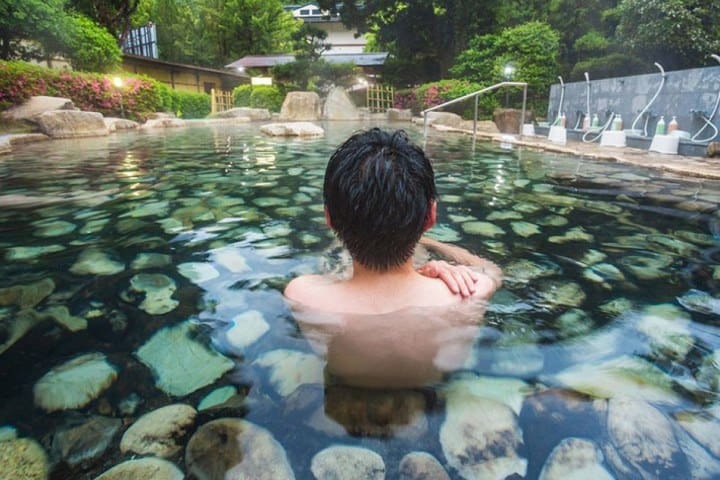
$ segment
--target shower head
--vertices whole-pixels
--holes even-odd
[[[584,72],[585,79],[588,84],[590,81],[588,72]]]
[[[559,79],[561,86],[562,87],[564,87],[564,82],[562,77],[560,76],[556,77]]]
[[[709,55],[714,59],[720,63],[720,55],[714,54]]]

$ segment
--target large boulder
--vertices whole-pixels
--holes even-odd
[[[404,121],[408,122],[412,121],[412,111],[409,109],[403,109],[391,108],[386,111],[387,116],[387,120],[392,122],[395,121]]]
[[[98,480],[116,480],[139,479],[168,480],[182,480],[184,477],[183,473],[172,462],[157,458],[150,457],[125,461],[106,471],[95,479]]]
[[[20,105],[15,106],[2,113],[1,118],[8,120],[28,120],[33,121],[36,116],[48,111],[63,110],[74,110],[75,108],[73,103],[70,99],[58,97],[44,96],[32,96],[27,101]]]
[[[427,121],[427,125],[438,125],[459,128],[462,126],[463,120],[459,115],[449,112],[440,112],[435,111],[426,113]]]
[[[323,109],[323,117],[328,120],[360,120],[360,113],[346,92],[344,88],[340,87],[334,87],[329,93],[325,101]]]
[[[293,122],[291,123],[274,123],[263,125],[260,129],[262,133],[272,136],[297,136],[303,137],[324,136],[324,131],[321,127],[309,122]]]
[[[98,136],[107,136],[109,133],[102,114],[95,112],[89,112],[69,110],[56,110],[54,111],[46,111],[34,117],[34,120],[38,125],[41,131],[53,138],[72,138]]]
[[[186,126],[186,121],[173,117],[160,117],[162,118],[149,119],[142,125],[139,127],[144,130],[162,128],[169,128],[182,127]]]
[[[237,107],[211,115],[211,118],[229,118],[246,117],[253,121],[266,121],[271,119],[271,115],[270,110],[263,108]]]
[[[143,455],[151,455],[168,458],[182,449],[179,441],[194,424],[197,413],[195,409],[186,404],[174,404],[162,407],[146,414],[141,417],[125,432],[120,443],[120,448],[123,453],[131,452]]]
[[[105,124],[110,133],[118,130],[127,130],[136,129],[140,126],[137,122],[122,118],[106,117],[104,120]]]
[[[518,134],[520,131],[522,112],[520,109],[498,108],[493,111],[493,120],[501,133],[505,133]],[[531,111],[526,110],[524,119],[526,123],[532,119],[533,115]]]
[[[282,105],[279,120],[282,121],[315,121],[320,119],[320,98],[315,92],[289,92]]]
[[[374,451],[356,446],[332,445],[316,454],[313,458],[311,464],[311,470],[315,478],[319,480],[351,480],[355,479],[376,480],[384,480],[386,468],[382,457]]]

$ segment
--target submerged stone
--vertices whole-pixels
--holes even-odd
[[[679,425],[699,444],[714,456],[720,458],[720,437],[717,432],[720,432],[720,420],[708,412],[677,412],[674,416]]]
[[[707,386],[715,392],[720,392],[720,349],[716,349],[715,351],[707,355],[703,360],[696,375],[698,381]]]
[[[183,396],[210,384],[233,368],[234,364],[231,360],[211,350],[193,338],[195,328],[191,322],[187,321],[174,326],[163,328],[158,332],[136,352],[136,356],[147,366],[152,370],[156,379],[156,386],[167,394],[175,396]]]
[[[698,248],[693,244],[679,240],[667,235],[657,234],[653,234],[651,235],[647,235],[646,239],[651,245],[653,244],[661,246],[666,250],[672,253],[675,253],[685,257],[691,256],[698,251]]]
[[[559,306],[578,307],[585,301],[586,295],[579,284],[570,281],[554,280],[546,280],[541,282],[537,293],[540,302],[554,307]]]
[[[309,383],[323,383],[324,376],[323,372],[324,362],[317,356],[293,350],[279,349],[265,353],[252,363],[256,365],[270,369],[270,383],[281,396],[286,397],[301,385]]]
[[[462,228],[465,233],[472,235],[479,235],[487,237],[494,238],[505,234],[505,231],[501,228],[489,222],[474,221],[472,222],[466,222],[462,224]]]
[[[71,314],[66,306],[62,305],[53,305],[38,313],[39,318],[49,318],[51,319],[71,332],[75,332],[85,330],[88,325],[87,319],[80,317]]]
[[[641,399],[647,401],[673,405],[681,403],[682,397],[673,390],[673,383],[671,378],[661,370],[645,360],[635,357],[621,356],[614,359],[599,363],[582,364],[567,369],[546,379],[546,383],[553,384],[558,384],[596,398],[605,398],[624,397]]]
[[[114,437],[121,427],[121,420],[97,415],[87,417],[72,418],[60,430],[56,431],[53,437],[52,449],[54,454],[72,466],[95,460],[106,452]]]
[[[131,290],[145,294],[145,298],[139,306],[144,311],[152,315],[160,315],[168,313],[175,309],[179,305],[178,301],[171,298],[176,289],[175,283],[171,278],[161,274],[153,274],[141,273],[132,277],[130,281],[130,286]]]
[[[311,464],[311,470],[316,480],[353,480],[357,479],[372,480],[385,480],[385,465],[381,456],[374,452],[365,448],[341,445],[332,445],[317,453],[313,458]]]
[[[100,276],[116,274],[124,270],[125,266],[122,262],[113,261],[106,253],[91,248],[83,251],[79,256],[76,262],[71,266],[70,271],[77,275],[96,275]]]
[[[559,274],[561,271],[560,267],[554,264],[542,263],[538,263],[525,259],[521,259],[511,263],[505,267],[505,275],[509,280],[526,283],[537,278]]]
[[[564,226],[568,224],[568,220],[564,217],[559,215],[548,215],[541,218],[536,222],[543,226]]]
[[[527,237],[541,233],[541,231],[537,225],[527,222],[511,222],[511,226],[514,232],[518,235],[522,237]]]
[[[653,406],[642,400],[618,397],[610,400],[608,407],[608,434],[612,446],[625,464],[619,462],[616,456],[609,456],[609,460],[618,471],[623,471],[629,468],[641,478],[663,478],[671,472],[679,478],[687,478],[686,465],[686,459],[678,444],[669,419]]]
[[[230,345],[235,348],[243,350],[254,343],[270,329],[269,324],[265,320],[261,312],[255,310],[251,310],[238,315],[232,319],[232,325],[226,332],[226,337]]]
[[[160,268],[171,264],[173,258],[169,255],[156,253],[139,253],[135,258],[131,264],[131,269],[139,270],[153,268]]]
[[[131,452],[143,455],[152,455],[165,458],[172,456],[181,450],[182,446],[179,442],[186,433],[194,424],[197,411],[189,405],[179,404],[165,406],[145,414],[133,423],[124,434],[120,443],[120,450],[124,453]]]
[[[288,205],[288,201],[285,199],[277,197],[258,197],[252,200],[255,205],[262,208],[271,207],[276,207]]]
[[[119,464],[108,470],[94,480],[128,480],[132,479],[173,480],[183,480],[185,477],[181,470],[171,462],[159,458],[150,457],[133,460],[129,460]]]
[[[523,214],[520,212],[512,210],[500,210],[492,212],[486,216],[486,220],[490,221],[507,220],[519,220],[523,219]]]
[[[519,414],[525,397],[536,390],[525,382],[514,378],[507,378],[480,376],[475,374],[465,373],[455,377],[443,388],[442,393],[445,396],[455,398],[475,397],[488,399],[497,401],[509,407],[517,414]]]
[[[189,474],[200,480],[231,479],[276,480],[294,480],[295,476],[282,446],[267,430],[245,420],[234,418],[221,418],[201,425],[188,442],[185,453],[185,461]]]
[[[599,447],[590,440],[578,438],[566,438],[555,447],[548,458],[539,476],[539,480],[614,480],[613,476],[603,467],[603,454]]]
[[[65,235],[72,232],[76,229],[76,225],[66,221],[57,220],[55,221],[44,221],[34,224],[38,227],[35,232],[35,236],[42,237],[55,237]]]
[[[620,263],[623,268],[637,278],[643,280],[652,280],[666,277],[670,275],[669,267],[673,262],[673,258],[667,255],[658,253],[654,254],[647,252],[641,255],[628,255],[621,258]]]
[[[436,224],[432,229],[426,232],[427,236],[442,242],[458,242],[461,238],[460,234],[449,226],[442,224]]]
[[[246,260],[240,252],[240,249],[236,247],[226,247],[224,248],[216,249],[212,251],[214,261],[228,270],[234,273],[240,273],[252,270],[251,269]]]
[[[399,480],[450,480],[449,476],[438,460],[432,455],[426,452],[415,451],[409,453],[402,458],[398,467],[399,473]]]
[[[587,266],[591,266],[604,261],[607,257],[607,255],[599,250],[589,249],[583,256],[579,261],[583,264]]]
[[[440,429],[440,444],[448,465],[458,471],[463,479],[486,478],[504,478],[514,475],[525,476],[527,468],[527,460],[521,457],[518,452],[522,445],[522,432],[512,409],[494,400],[482,398],[463,390],[459,390],[447,396],[446,407],[446,417]]]
[[[49,475],[49,466],[47,456],[45,452],[38,442],[32,439],[26,438],[20,438],[0,442],[0,478],[11,480],[46,480]]]
[[[634,308],[633,302],[626,298],[622,297],[620,298],[616,298],[602,304],[598,307],[600,311],[609,316],[614,317],[631,310]]]
[[[11,261],[24,261],[33,260],[47,254],[59,252],[65,250],[64,246],[52,244],[54,245],[40,246],[30,246],[26,247],[20,246],[14,247],[10,247],[7,251],[5,255],[6,260]]]
[[[200,262],[186,262],[178,265],[178,272],[192,282],[198,285],[218,277],[219,273],[211,264]]]
[[[574,308],[567,311],[558,317],[555,322],[559,331],[558,336],[563,339],[576,337],[586,334],[592,330],[594,326],[594,322],[591,316],[586,311]]]
[[[548,238],[548,241],[552,243],[561,244],[571,242],[594,242],[594,236],[588,233],[581,227],[573,227],[565,232],[563,235],[557,236],[552,236]]]
[[[151,216],[163,217],[167,216],[169,208],[169,201],[164,200],[145,203],[137,207],[133,208],[121,216],[127,216],[133,218],[139,218]]]
[[[233,397],[238,393],[237,389],[233,386],[229,385],[215,389],[203,398],[199,403],[197,407],[198,411],[208,410],[214,407],[222,405]]]
[[[647,337],[652,350],[656,355],[669,357],[676,360],[683,360],[694,345],[694,339],[691,333],[689,320],[687,314],[676,306],[669,304],[646,307],[639,315],[637,326],[638,331]]]
[[[55,367],[37,381],[33,388],[35,405],[49,412],[60,410],[81,408],[88,404],[104,390],[110,386],[117,377],[117,370],[108,362],[102,353],[88,353],[75,358]]]
[[[690,311],[696,312],[707,315],[720,315],[720,299],[714,297],[708,293],[700,290],[692,289],[676,299],[685,308]]]
[[[35,307],[52,293],[55,288],[55,284],[51,278],[46,278],[29,284],[21,285],[16,285],[0,289],[0,306],[16,306],[22,309],[29,309]]]

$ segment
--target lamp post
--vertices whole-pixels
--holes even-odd
[[[113,79],[113,83],[114,85],[118,90],[120,97],[120,105],[121,117],[124,118],[124,111],[123,98],[122,91],[123,81],[121,77],[117,76],[116,75]]]
[[[503,71],[503,75],[504,81],[511,81],[513,77],[516,70],[514,66],[508,63],[504,67]],[[507,109],[509,102],[509,92],[506,88],[505,101],[505,106]]]

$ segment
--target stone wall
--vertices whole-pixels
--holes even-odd
[[[691,110],[702,110],[707,116],[711,113],[720,89],[720,66],[709,67],[667,72],[665,86],[649,110],[656,116],[650,120],[648,127],[649,134],[653,136],[656,123],[660,115],[664,115],[667,125],[673,116],[677,116],[680,130],[688,131],[692,135],[700,129],[704,122],[692,115]],[[601,123],[605,122],[607,110],[622,114],[625,129],[630,129],[635,118],[653,97],[660,85],[661,76],[658,70],[656,73],[599,80],[593,80],[591,75],[590,102],[591,114],[598,113]],[[578,117],[577,111],[586,111],[586,83],[582,82],[566,83],[564,105],[563,109],[567,117],[567,128],[574,128]],[[548,121],[555,120],[559,104],[561,89],[558,83],[551,87],[548,110]],[[712,122],[720,128],[720,110]],[[700,137],[708,137],[713,131],[708,127]],[[635,128],[643,129],[644,119],[641,119]]]

